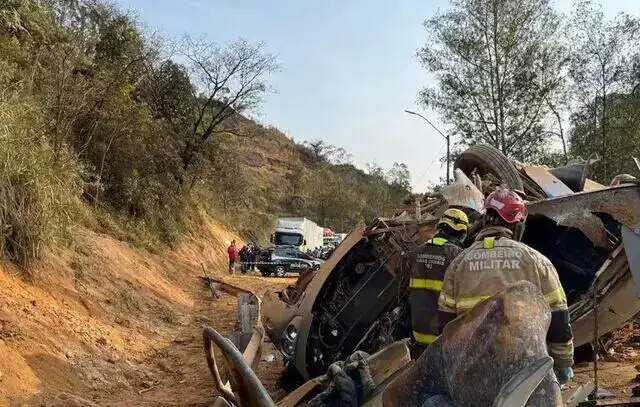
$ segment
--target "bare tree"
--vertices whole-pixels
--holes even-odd
[[[410,172],[408,166],[404,163],[400,162],[394,162],[392,168],[387,172],[387,176],[388,182],[391,186],[394,186],[408,192],[412,191],[411,190],[411,177]]]
[[[557,103],[549,98],[547,98],[546,102],[549,109],[553,116],[553,118],[556,123],[558,130],[556,131],[547,131],[549,134],[557,136],[560,140],[562,144],[563,152],[564,164],[567,164],[569,160],[568,156],[566,138],[564,132],[562,110],[561,112],[560,108]]]
[[[183,168],[186,172],[193,163],[196,154],[211,137],[223,133],[234,133],[233,128],[222,125],[236,114],[251,111],[259,106],[264,95],[269,89],[266,79],[267,75],[277,70],[277,64],[274,56],[266,52],[264,43],[252,44],[241,38],[225,48],[205,40],[195,40],[186,36],[181,45],[179,55],[186,58],[193,83],[196,91],[201,92],[197,96],[198,102],[193,117],[193,121],[187,135],[187,139],[182,152]]]
[[[305,141],[304,146],[308,148],[312,154],[316,163],[321,163],[325,162],[339,165],[348,163],[351,159],[351,155],[342,147],[338,147],[328,143],[320,139],[309,141]]]

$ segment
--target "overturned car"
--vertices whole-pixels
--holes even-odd
[[[270,293],[263,299],[262,322],[270,339],[280,349],[289,365],[306,379],[324,374],[333,362],[345,359],[357,350],[372,354],[399,340],[410,336],[410,311],[408,301],[408,286],[410,275],[410,253],[434,234],[437,217],[450,205],[464,209],[478,227],[483,197],[501,183],[520,191],[527,199],[529,213],[522,240],[548,257],[557,269],[569,301],[575,345],[579,346],[593,341],[595,334],[602,335],[619,327],[640,311],[637,280],[640,276],[640,186],[628,177],[622,180],[631,182],[612,186],[601,185],[588,179],[589,162],[554,169],[513,163],[492,147],[477,144],[464,152],[456,162],[456,182],[442,190],[440,194],[412,201],[406,211],[390,218],[379,218],[367,226],[361,225],[347,237],[320,269],[302,274],[296,283],[283,291]]]

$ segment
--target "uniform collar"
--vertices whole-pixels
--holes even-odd
[[[478,234],[475,240],[478,241],[482,240],[486,237],[494,236],[495,237],[513,238],[513,232],[509,229],[505,227],[499,226],[490,226],[481,230]]]

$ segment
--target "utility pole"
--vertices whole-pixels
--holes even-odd
[[[446,182],[448,186],[450,183],[450,136],[445,134],[437,128],[434,124],[421,114],[407,109],[405,109],[404,112],[413,115],[417,116],[421,118],[425,121],[443,137],[446,141],[446,148],[447,152],[446,153]]]

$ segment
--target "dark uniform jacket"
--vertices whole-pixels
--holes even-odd
[[[414,262],[412,267],[410,285],[410,300],[413,336],[416,342],[422,345],[429,345],[435,340],[439,333],[438,308],[438,301],[446,269],[452,261],[462,250],[461,243],[444,235],[437,235],[419,248],[414,253]]]

